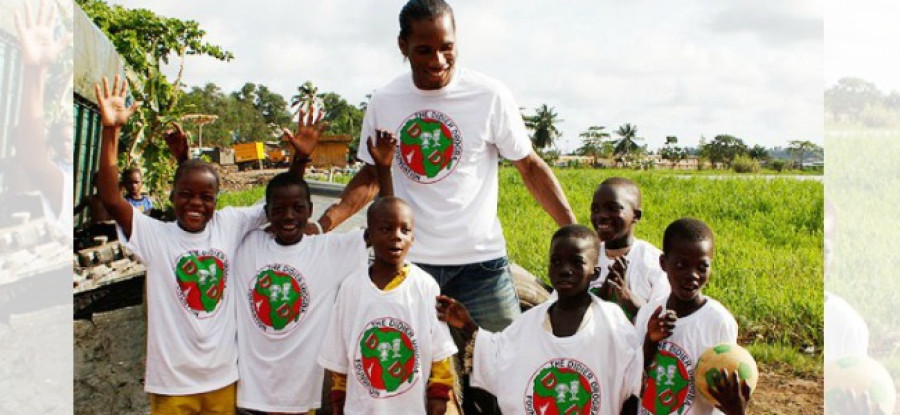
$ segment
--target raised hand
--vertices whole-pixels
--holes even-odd
[[[37,16],[33,16],[29,2],[25,1],[25,9],[24,18],[20,12],[15,13],[14,20],[20,44],[22,61],[27,66],[48,66],[56,62],[61,52],[72,40],[72,33],[68,34],[59,39],[54,39],[54,23],[57,18],[57,8],[55,4],[46,7],[45,0],[42,0]]]
[[[321,136],[329,123],[322,121],[323,111],[318,111],[318,117],[312,118],[315,112],[311,102],[305,112],[301,107],[299,114],[296,134],[287,129],[283,129],[282,139],[288,141],[294,150],[295,157],[308,158],[315,148]]]
[[[95,91],[97,98],[102,127],[120,127],[126,124],[131,115],[140,107],[141,102],[134,102],[131,107],[126,107],[125,100],[127,92],[127,80],[123,80],[119,86],[120,77],[115,75],[112,92],[110,90],[107,78],[102,77],[103,91],[101,94],[100,84],[95,84]]]
[[[394,156],[394,152],[397,144],[397,138],[391,133],[384,130],[376,130],[376,140],[374,144],[371,136],[367,138],[367,148],[376,166],[385,167],[389,167],[391,164]]]
[[[647,333],[647,337],[652,343],[657,343],[671,336],[673,330],[674,330],[677,317],[674,311],[670,310],[663,311],[663,306],[658,306],[651,315],[648,322]]]
[[[189,136],[177,122],[171,122],[172,128],[166,130],[163,137],[170,151],[179,163],[188,159],[189,155]]]
[[[730,372],[721,368],[721,376],[716,376],[714,382],[710,387],[710,393],[714,399],[718,402],[717,408],[727,415],[743,415],[749,402],[751,392],[750,387],[745,380],[740,379],[737,371]]]

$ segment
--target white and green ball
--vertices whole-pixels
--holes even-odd
[[[826,363],[825,370],[825,393],[826,407],[834,405],[836,399],[840,399],[842,392],[852,392],[856,394],[866,394],[870,402],[878,406],[887,414],[893,414],[896,401],[896,394],[893,381],[887,370],[877,361],[867,356],[847,356]]]
[[[709,388],[721,374],[721,369],[725,369],[730,373],[737,371],[739,378],[747,381],[752,393],[755,389],[759,378],[759,373],[755,360],[747,350],[736,344],[721,343],[708,349],[701,355],[696,367],[694,378],[696,388],[713,406],[719,402],[710,395]]]

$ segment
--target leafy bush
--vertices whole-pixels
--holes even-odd
[[[746,155],[738,155],[732,163],[732,169],[737,173],[758,173],[761,169],[759,161],[753,159]]]
[[[784,169],[786,166],[786,162],[783,160],[779,159],[772,161],[772,167],[776,172],[781,173]]]

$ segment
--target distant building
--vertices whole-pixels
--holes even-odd
[[[312,159],[311,166],[319,168],[327,168],[333,166],[344,168],[348,166],[349,145],[352,140],[351,136],[346,133],[341,135],[326,135],[320,138],[318,143],[311,156]]]

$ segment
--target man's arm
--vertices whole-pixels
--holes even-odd
[[[576,219],[571,209],[560,185],[549,166],[533,151],[529,155],[522,159],[513,162],[520,174],[530,194],[554,220],[558,226],[563,226],[576,223]]]

